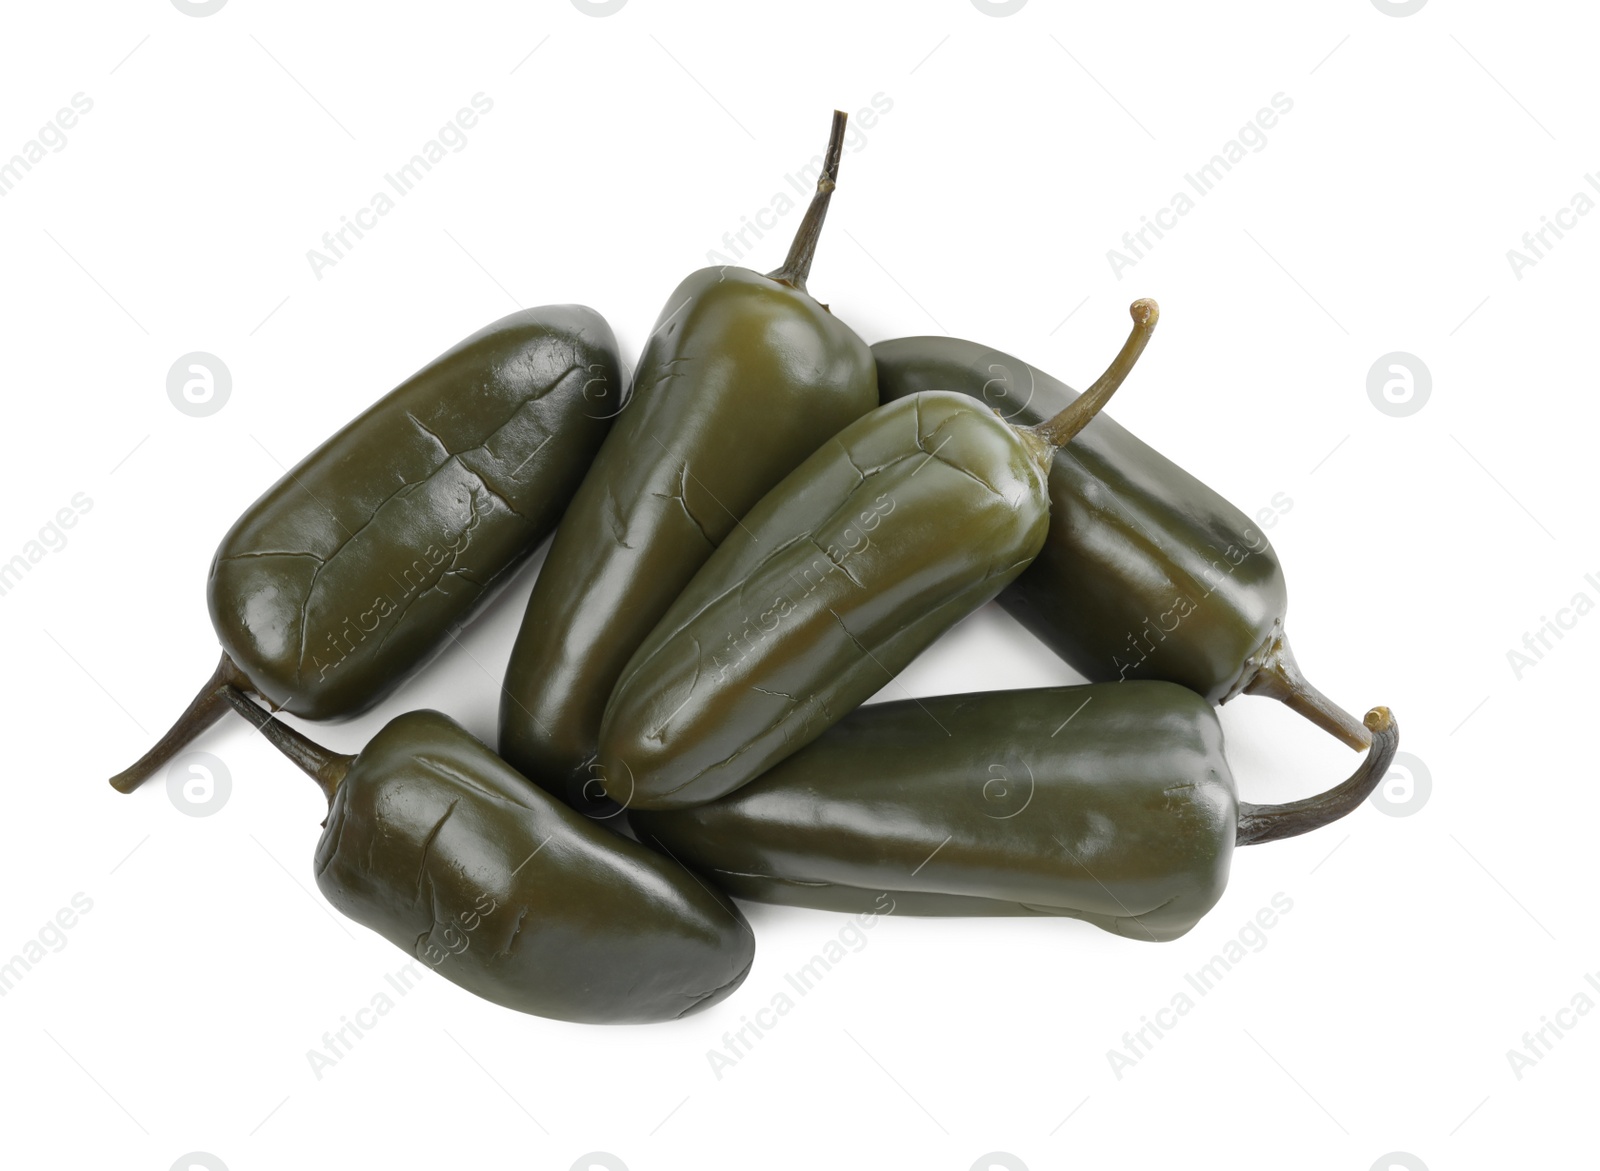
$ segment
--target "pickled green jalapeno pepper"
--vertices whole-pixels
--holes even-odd
[[[1372,738],[1366,758],[1349,780],[1319,795],[1284,805],[1258,806],[1238,800],[1215,711],[1202,697],[1173,683],[1134,682],[981,693],[889,702],[863,707],[738,792],[694,809],[630,812],[630,823],[643,840],[656,842],[738,898],[859,913],[892,902],[894,913],[920,915],[1050,915],[1080,919],[1127,938],[1160,942],[1184,935],[1219,899],[1227,882],[1233,848],[1306,833],[1352,812],[1382,782],[1398,745],[1398,726],[1386,708],[1374,708],[1365,719]]]
[[[708,560],[630,661],[605,710],[599,763],[607,793],[624,805],[648,809],[695,805],[733,791],[798,749],[880,689],[942,632],[998,593],[1027,567],[1045,540],[1050,503],[1045,484],[1051,452],[1068,443],[1108,400],[1137,361],[1157,321],[1157,305],[1145,299],[1131,306],[1134,328],[1116,360],[1092,388],[1059,415],[1029,430],[1013,427],[987,406],[959,393],[930,391],[887,404],[841,431],[763,498]]]
[[[1370,738],[1362,723],[1314,689],[1299,671],[1283,630],[1288,595],[1281,566],[1267,538],[1239,509],[1103,414],[1070,447],[1056,451],[1049,473],[1050,532],[1034,564],[999,596],[1001,605],[1088,680],[1155,679],[1181,683],[1218,704],[1244,693],[1275,697],[1355,749],[1365,748]],[[1031,425],[1058,412],[1077,396],[1068,386],[1006,354],[958,338],[910,337],[875,344],[880,391],[886,403],[931,389],[956,390],[982,400],[1018,425]]]
[[[738,908],[725,896],[663,855],[591,822],[535,788],[464,729],[439,712],[415,711],[393,719],[355,757],[331,753],[274,719],[235,688],[223,687],[223,698],[321,786],[330,806],[315,856],[316,883],[333,906],[461,987],[498,1005],[545,1017],[587,1023],[640,1023],[675,1019],[724,999],[742,982],[753,960],[753,935]]]
[[[170,731],[144,758],[110,782],[122,792],[133,790],[227,711],[222,689],[230,684],[263,696],[275,706],[310,719],[348,718],[372,707],[429,659],[553,529],[617,412],[622,390],[615,338],[604,319],[587,307],[568,305],[524,310],[501,319],[461,342],[389,393],[287,473],[243,514],[223,539],[212,562],[206,597],[222,651],[219,668]]]
[[[680,591],[757,500],[840,428],[878,405],[874,367],[867,344],[806,291],[807,278],[836,179],[844,139],[845,115],[836,111],[822,174],[784,266],[766,276],[734,265],[702,269],[688,276],[670,296],[640,358],[627,408],[617,420],[566,515],[535,585],[507,669],[501,701],[498,748],[508,761],[577,808],[599,815],[613,810],[592,774],[604,705],[626,663]]]

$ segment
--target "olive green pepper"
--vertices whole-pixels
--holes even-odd
[[[1347,781],[1317,796],[1284,805],[1260,806],[1238,801],[1215,710],[1193,691],[1166,682],[1135,682],[980,693],[873,704],[855,711],[813,743],[729,797],[691,809],[629,814],[633,828],[741,899],[847,911],[884,910],[913,915],[1051,915],[1080,919],[1127,938],[1160,941],[1181,937],[1218,901],[1226,885],[1233,848],[1308,832],[1354,811],[1383,779],[1398,745],[1398,726],[1386,708],[1374,708],[1365,719],[1373,739],[1364,762]]]
[[[596,825],[540,791],[448,717],[433,711],[412,711],[389,722],[355,757],[331,753],[274,719],[233,687],[224,687],[223,698],[320,785],[330,805],[315,856],[315,881],[332,906],[470,992],[507,1008],[546,1017],[587,1023],[639,1023],[676,1019],[724,999],[743,981],[753,960],[753,934],[732,901],[666,857]]]
[[[954,392],[930,391],[887,404],[844,429],[760,501],[707,561],[631,660],[605,710],[599,764],[608,794],[625,805],[649,809],[695,805],[733,791],[802,746],[879,690],[941,633],[995,595],[1028,566],[1044,541],[1050,511],[1045,479],[1051,451],[1070,441],[1119,386],[1145,345],[1158,317],[1155,303],[1141,300],[1133,305],[1134,329],[1110,370],[1066,411],[1035,429],[1016,429],[986,406]]]
[[[592,774],[604,705],[626,663],[680,591],[755,501],[837,431],[878,404],[874,368],[867,344],[807,293],[806,279],[834,186],[842,148],[845,115],[836,112],[823,172],[784,267],[766,276],[734,265],[702,269],[685,278],[668,300],[640,358],[628,407],[617,421],[565,516],[534,588],[508,666],[501,701],[498,748],[508,761],[576,807],[598,815],[610,808]]]
[[[1049,474],[1051,509],[1049,536],[1034,564],[998,597],[1002,606],[1088,680],[1157,679],[1184,684],[1217,704],[1246,692],[1277,698],[1353,748],[1364,749],[1370,738],[1363,724],[1308,684],[1293,658],[1283,628],[1288,595],[1282,569],[1266,536],[1236,507],[1103,414],[1072,445],[1056,452]],[[1032,425],[1064,409],[1077,395],[1070,387],[1007,354],[956,338],[908,337],[874,345],[880,390],[886,403],[930,389],[954,390],[979,398],[1019,425]]]
[[[225,712],[222,687],[230,684],[260,694],[275,706],[310,719],[348,718],[374,706],[430,658],[554,528],[617,412],[622,385],[614,335],[602,317],[587,307],[566,305],[524,310],[501,319],[459,343],[385,396],[289,471],[239,518],[216,551],[207,585],[210,615],[223,651],[220,666],[172,729],[143,759],[111,781],[121,791],[132,791]]]

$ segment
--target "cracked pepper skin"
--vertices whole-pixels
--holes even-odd
[[[207,585],[208,606],[223,653],[222,665],[172,731],[137,765],[112,780],[117,789],[131,790],[226,710],[218,688],[229,683],[265,697],[274,706],[311,719],[346,718],[371,708],[415,672],[533,551],[555,527],[618,410],[623,388],[613,331],[593,309],[571,305],[526,309],[495,322],[446,352],[368,409],[286,474],[238,519],[216,551]]]
[[[679,808],[716,799],[742,786],[811,741],[884,686],[945,630],[998,594],[1031,563],[1045,542],[1051,512],[1047,478],[1053,452],[1072,442],[1132,372],[1160,317],[1155,301],[1142,299],[1130,305],[1133,328],[1118,355],[1089,389],[1059,413],[1031,428],[1014,427],[987,405],[957,392],[930,390],[886,404],[848,426],[769,492],[707,561],[631,659],[605,710],[598,766],[607,792],[617,803],[641,809]]]
[[[1001,591],[1038,553],[1048,525],[1041,442],[1031,443],[986,407],[960,394],[932,391],[882,407],[843,430],[763,498],[705,564],[629,663],[606,709],[600,760],[608,794],[633,809],[681,807],[721,797],[800,748],[882,687],[942,632]]]
[[[1104,414],[1053,456],[1049,476],[1050,534],[1035,564],[1000,596],[999,603],[1052,650],[1091,681],[1155,679],[1183,684],[1217,704],[1248,692],[1277,698],[1354,749],[1365,749],[1370,737],[1360,721],[1331,702],[1302,677],[1283,633],[1288,590],[1278,557],[1262,531],[1238,508]],[[886,402],[933,389],[958,391],[983,401],[1018,426],[1034,425],[1064,409],[1078,396],[1069,386],[1012,356],[969,341],[945,337],[906,337],[873,345],[881,394]]]
[[[328,752],[272,718],[235,689],[227,688],[227,701],[322,786],[330,806],[315,856],[315,882],[333,906],[460,987],[504,1007],[544,1017],[583,1023],[645,1023],[678,1019],[727,998],[745,978],[754,957],[754,934],[731,900],[666,857],[590,821],[539,790],[453,721],[436,711],[413,711],[390,721],[354,758]]]
[[[1238,800],[1215,710],[1193,691],[1166,682],[1134,682],[979,693],[877,703],[855,711],[808,746],[728,797],[690,809],[631,812],[630,823],[643,841],[654,841],[740,899],[849,912],[870,912],[889,899],[896,914],[939,916],[1047,916],[1079,919],[1131,940],[1164,941],[1180,938],[1216,904],[1226,886],[1234,848],[1311,832],[1359,808],[1386,774],[1398,744],[1398,727],[1388,709],[1376,708],[1365,719],[1373,744],[1352,777],[1321,794],[1284,805],[1258,806]]]
[[[705,268],[689,275],[669,297],[641,356],[628,406],[613,426],[561,525],[533,590],[507,669],[501,701],[498,748],[508,761],[574,807],[595,814],[614,812],[594,774],[605,702],[630,658],[693,575],[767,491],[840,429],[878,405],[875,369],[867,343],[806,292],[806,278],[842,146],[843,115],[837,115],[829,163],[785,266],[768,276],[735,266]]]

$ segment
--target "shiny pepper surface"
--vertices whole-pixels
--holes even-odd
[[[1093,388],[1065,411],[1035,428],[1017,429],[983,404],[955,392],[929,391],[885,405],[847,427],[763,498],[705,564],[631,660],[605,711],[599,764],[609,796],[624,805],[645,809],[690,806],[733,791],[804,745],[880,689],[940,634],[997,594],[1028,566],[1043,544],[1050,517],[1045,475],[1053,449],[1070,442],[1130,372],[1158,319],[1155,303],[1141,300],[1131,307],[1134,329],[1117,358]]]
[[[655,842],[738,898],[852,912],[884,910],[917,915],[1032,915],[1077,918],[1133,940],[1164,941],[1183,935],[1217,902],[1226,886],[1234,848],[1308,832],[1356,810],[1383,779],[1398,744],[1398,728],[1387,709],[1373,709],[1365,724],[1375,737],[1366,758],[1349,780],[1317,796],[1275,807],[1239,801],[1214,709],[1190,690],[1159,681],[958,694],[869,705],[851,714],[812,744],[728,797],[690,809],[629,814],[642,840]]]
[[[641,357],[628,407],[616,421],[562,523],[536,582],[508,666],[500,705],[499,749],[518,769],[576,807],[597,814],[610,810],[594,772],[604,706],[625,665],[677,595],[762,495],[844,426],[878,403],[874,367],[867,344],[806,291],[806,278],[831,194],[843,138],[843,115],[836,115],[828,162],[784,268],[766,275],[732,265],[702,269],[685,278],[668,300]]]
[[[462,341],[373,405],[294,467],[243,513],[219,544],[207,583],[207,602],[223,655],[217,671],[162,742],[111,783],[126,792],[138,785],[226,711],[220,688],[231,684],[264,697],[275,707],[311,719],[348,718],[373,707],[431,658],[552,531],[604,437],[623,391],[614,336],[600,315],[582,306],[549,306],[511,314]]]
[[[1056,450],[1049,472],[1050,532],[1035,563],[999,597],[1000,604],[1089,681],[1152,679],[1181,683],[1218,704],[1247,692],[1277,698],[1353,748],[1365,748],[1370,735],[1361,722],[1321,694],[1301,675],[1283,630],[1288,591],[1279,559],[1261,528],[1209,487],[1102,413],[1070,446]],[[972,342],[946,337],[908,337],[875,344],[880,390],[887,403],[931,389],[958,391],[982,401],[1017,425],[1034,425],[1075,401],[1078,392],[1018,359]]]
[[[315,856],[316,884],[333,906],[462,988],[502,1006],[545,1017],[589,1023],[638,1023],[676,1019],[725,998],[746,976],[753,958],[753,935],[734,903],[670,859],[590,821],[538,790],[451,719],[431,710],[406,713],[389,722],[354,758],[330,753],[291,731],[229,687],[227,700],[322,786],[330,806]]]

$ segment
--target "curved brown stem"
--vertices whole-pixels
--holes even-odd
[[[798,228],[785,262],[779,269],[767,274],[769,278],[787,284],[800,291],[804,291],[817,244],[836,182],[842,153],[847,114],[837,110],[833,113],[829,142],[814,196]]]
[[[1063,447],[1094,418],[1114,394],[1134,367],[1148,342],[1159,318],[1159,310],[1156,301],[1146,298],[1135,301],[1129,308],[1135,325],[1120,352],[1101,376],[1063,411],[1032,428],[1051,448]]]
[[[1280,632],[1273,640],[1255,676],[1242,688],[1243,692],[1276,699],[1355,750],[1362,751],[1369,747],[1372,738],[1364,724],[1315,688],[1301,673],[1285,635]]]
[[[228,708],[221,690],[229,685],[252,690],[255,686],[224,651],[215,672],[164,736],[134,764],[110,779],[111,786],[120,792],[131,793],[174,758],[177,754],[221,718]]]
[[[1371,735],[1371,745],[1361,766],[1343,783],[1318,795],[1290,803],[1263,806],[1240,802],[1235,843],[1239,845],[1260,844],[1306,833],[1336,821],[1356,809],[1376,788],[1388,772],[1399,743],[1399,725],[1388,708],[1379,706],[1368,711],[1364,722]]]
[[[222,689],[223,700],[259,730],[270,743],[316,781],[331,805],[336,791],[356,757],[333,752],[310,740],[302,734],[282,723],[234,687],[228,686]]]

